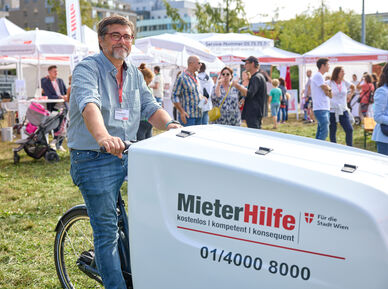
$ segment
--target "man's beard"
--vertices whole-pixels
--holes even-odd
[[[112,57],[119,60],[125,60],[126,56],[127,58],[129,54],[129,49],[123,45],[114,45],[112,48]],[[122,49],[116,49],[114,48],[124,48]]]

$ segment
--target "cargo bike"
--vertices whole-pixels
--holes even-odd
[[[143,289],[157,288],[168,289],[227,288],[338,289],[388,289],[388,157],[375,153],[312,139],[266,131],[210,125],[170,131],[130,146],[128,153],[128,174],[129,234],[120,228],[119,249],[122,255],[124,275],[129,278],[128,288]],[[96,288],[99,271],[94,267],[93,240],[85,206],[81,205],[69,210],[58,223],[55,250],[57,272],[64,288]],[[120,222],[127,222],[125,211],[119,204]]]

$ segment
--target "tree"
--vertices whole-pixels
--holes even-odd
[[[65,5],[65,1],[63,0],[49,0],[49,4],[52,5],[52,10],[57,14],[58,20],[58,25],[59,29],[58,32],[63,34],[67,34],[66,15]],[[84,0],[80,0],[81,20],[82,24],[86,25],[90,27],[94,27],[94,25],[100,20],[97,18],[93,18],[92,15],[92,6],[90,1]]]
[[[286,21],[277,21],[271,25],[270,30],[260,32],[264,36],[272,36],[271,38],[275,39],[275,45],[280,48],[302,54],[311,50],[324,42],[338,32],[341,31],[357,41],[361,40],[361,16],[352,11],[345,12],[341,10],[333,12],[329,11],[327,7],[324,6],[314,10],[308,10],[298,15],[294,18]],[[366,32],[367,30],[366,44],[375,47],[383,49],[388,49],[388,25],[373,16],[368,16],[366,20]],[[324,32],[322,39],[322,31]]]
[[[187,28],[187,24],[181,17],[179,13],[177,8],[173,8],[167,0],[163,0],[163,2],[166,8],[166,12],[167,16],[171,18],[172,22],[172,27],[175,31],[182,32],[186,30]]]
[[[238,32],[240,28],[247,27],[248,23],[244,7],[243,0],[224,0],[223,5],[219,3],[218,7],[212,7],[208,2],[202,5],[196,2],[196,7],[195,14],[198,22],[197,25],[197,29],[199,33],[208,32],[225,33],[234,32]]]

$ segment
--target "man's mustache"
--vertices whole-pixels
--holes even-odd
[[[129,49],[125,46],[120,44],[118,45],[113,45],[113,48],[122,48],[126,50],[128,52]]]

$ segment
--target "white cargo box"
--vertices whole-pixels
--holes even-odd
[[[129,173],[128,177],[131,262],[135,289],[216,289],[220,288],[243,289],[257,288],[270,289],[383,289],[388,287],[388,158],[378,154],[312,139],[265,131],[211,125],[190,127],[183,130],[195,133],[186,137],[178,137],[179,130],[170,131],[133,145],[129,153]]]

